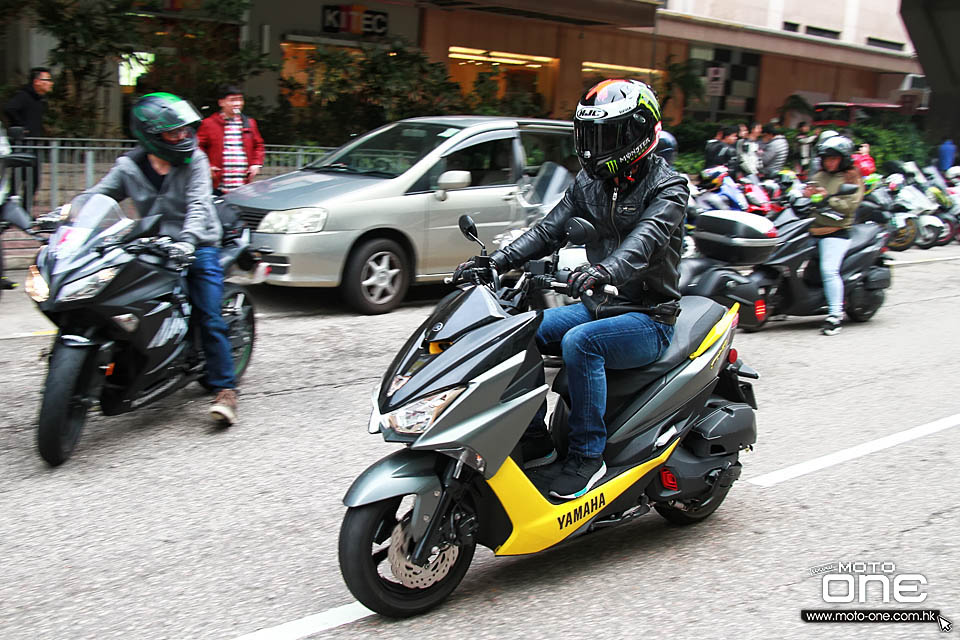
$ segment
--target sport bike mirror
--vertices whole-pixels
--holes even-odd
[[[598,236],[596,229],[590,222],[582,218],[574,217],[568,221],[565,229],[569,240],[573,244],[582,245],[595,240]]]
[[[130,240],[145,237],[154,236],[158,234],[161,226],[161,215],[152,215],[137,221],[125,239]]]

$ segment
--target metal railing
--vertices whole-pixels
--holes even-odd
[[[15,151],[37,154],[40,164],[40,180],[33,206],[34,213],[47,211],[69,200],[82,191],[92,186],[109,171],[118,157],[136,146],[136,140],[126,139],[32,138],[26,138],[23,144],[15,145]],[[264,165],[256,180],[272,177],[295,170],[321,157],[330,151],[329,147],[285,145],[265,145],[265,156]]]

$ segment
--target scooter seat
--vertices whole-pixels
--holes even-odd
[[[878,229],[877,225],[865,224],[857,224],[850,227],[849,233],[850,235],[850,243],[845,255],[851,254],[870,245],[876,241]]]
[[[605,418],[608,422],[611,415],[620,409],[624,402],[635,396],[637,392],[684,362],[699,346],[715,324],[720,321],[728,308],[708,298],[699,296],[685,296],[680,299],[681,312],[676,321],[673,339],[661,358],[646,367],[620,370],[607,369],[607,407]],[[569,404],[570,400],[565,366],[558,373],[552,388]]]

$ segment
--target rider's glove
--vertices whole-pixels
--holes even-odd
[[[167,248],[167,253],[171,259],[183,259],[191,256],[194,254],[195,250],[194,246],[190,243],[181,241],[170,244]]]
[[[575,299],[580,298],[586,291],[601,288],[605,285],[610,284],[612,279],[610,275],[602,265],[581,265],[574,270],[570,275],[567,282],[568,288],[568,294]]]

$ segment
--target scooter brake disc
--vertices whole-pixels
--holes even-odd
[[[388,557],[393,576],[405,587],[412,588],[426,589],[446,576],[455,563],[459,554],[459,547],[452,545],[447,545],[442,549],[431,554],[427,563],[423,568],[410,562],[407,558],[408,554],[412,552],[413,545],[408,534],[408,524],[405,520],[396,525],[392,531],[390,544],[388,550]]]

